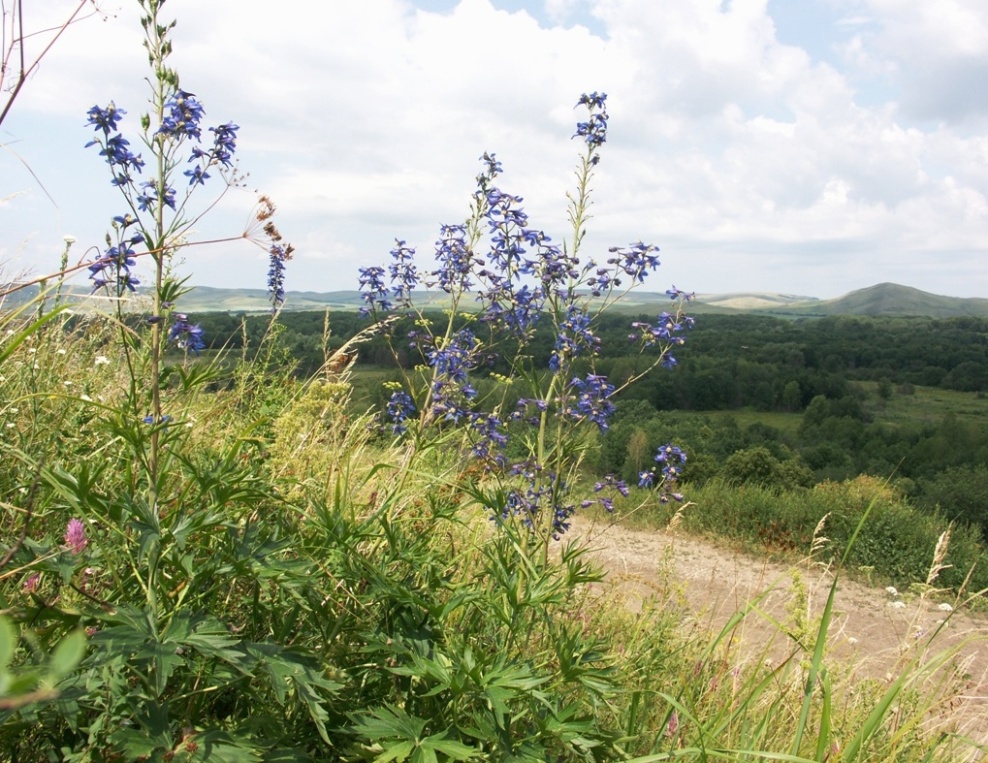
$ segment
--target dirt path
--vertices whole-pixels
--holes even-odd
[[[680,601],[699,623],[716,632],[741,608],[763,593],[758,612],[747,616],[734,637],[744,653],[762,654],[768,643],[769,658],[780,659],[791,650],[791,641],[781,632],[778,623],[791,623],[794,594],[792,571],[796,569],[805,588],[810,622],[822,613],[834,578],[829,571],[816,564],[779,565],[675,530],[635,531],[616,525],[594,524],[580,519],[573,528],[590,542],[594,555],[608,572],[609,595],[619,596],[636,612],[653,600]],[[988,616],[947,610],[958,603],[945,596],[923,598],[906,593],[897,595],[850,580],[840,580],[835,598],[834,613],[828,639],[829,656],[851,666],[853,677],[883,679],[899,672],[902,664],[926,646],[926,637],[947,621],[927,654],[931,656],[948,648],[957,649],[954,662],[966,679],[961,693],[966,730],[978,739],[988,741]]]

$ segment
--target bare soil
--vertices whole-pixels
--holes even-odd
[[[832,571],[810,560],[782,565],[713,541],[672,530],[636,531],[617,524],[594,523],[581,518],[573,529],[588,541],[595,557],[607,572],[604,592],[609,598],[618,597],[633,611],[673,602],[711,633],[719,633],[732,616],[757,599],[758,605],[730,635],[740,654],[754,654],[766,659],[781,660],[793,652],[793,641],[784,633],[794,621],[793,608],[799,600],[793,581],[794,570],[805,589],[808,622],[821,616],[834,580]],[[948,594],[932,592],[922,596],[903,592],[893,595],[885,589],[841,577],[837,587],[827,645],[828,663],[837,662],[849,671],[849,680],[868,679],[888,680],[913,658],[929,659],[950,649],[954,652],[943,668],[963,677],[949,712],[963,717],[962,731],[983,742],[988,742],[988,616],[970,611]]]

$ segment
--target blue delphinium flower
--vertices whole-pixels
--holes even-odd
[[[661,487],[659,498],[660,502],[667,502],[671,499],[682,502],[683,496],[675,490],[683,471],[684,466],[687,460],[687,454],[679,447],[669,443],[658,448],[654,460],[661,465],[661,481],[657,472],[657,466],[639,473],[639,486],[645,488],[651,487],[658,482]]]
[[[446,293],[470,290],[473,286],[470,276],[476,260],[469,251],[465,238],[466,233],[464,225],[442,225],[440,232],[440,237],[436,244],[435,258],[440,267],[430,273],[427,285],[432,286],[437,285]]]
[[[125,230],[131,223],[132,218],[125,216],[114,218],[114,226],[119,239],[117,244],[108,247],[104,253],[88,267],[88,271],[93,293],[104,288],[110,288],[117,297],[127,291],[134,292],[141,281],[130,270],[136,265],[136,254],[133,246],[143,242],[143,234],[137,233],[125,237]]]
[[[293,252],[293,247],[289,245],[285,246],[275,243],[269,247],[268,295],[274,311],[284,303],[285,297],[284,283],[285,279],[285,263],[290,260]]]
[[[377,266],[359,268],[359,290],[363,292],[362,296],[365,306],[361,308],[360,313],[365,316],[379,311],[388,312],[394,307],[390,299],[390,294],[384,280],[385,271],[383,267]]]
[[[575,376],[570,383],[569,388],[573,396],[567,408],[567,414],[574,419],[585,419],[595,423],[602,432],[607,430],[609,426],[609,419],[616,407],[609,398],[613,394],[615,387],[607,381],[606,377],[602,375],[588,374],[585,380]]]
[[[157,133],[167,137],[191,137],[199,142],[201,134],[200,122],[205,112],[195,95],[179,89],[165,101],[165,114]]]
[[[596,354],[600,343],[599,338],[595,336],[592,330],[592,320],[588,310],[584,307],[572,303],[567,306],[565,319],[560,323],[559,330],[553,352],[550,358],[550,369],[554,371],[560,370],[562,359],[570,360],[585,353]]]
[[[102,131],[107,138],[110,133],[116,131],[123,116],[127,113],[126,110],[117,108],[113,102],[111,101],[106,108],[102,108],[95,104],[87,113],[88,119],[88,124],[93,125],[96,129]]]
[[[405,240],[396,240],[395,246],[391,251],[392,262],[389,266],[389,270],[391,286],[391,292],[397,305],[401,307],[411,307],[411,294],[418,284],[419,279],[416,267],[414,263],[415,249],[406,246]]]
[[[595,165],[599,162],[599,154],[596,150],[606,141],[608,115],[605,106],[607,95],[603,93],[594,93],[582,95],[576,106],[585,106],[589,113],[587,121],[578,123],[576,132],[573,137],[580,137],[585,140],[591,152],[589,163]]]
[[[169,186],[165,185],[161,193],[155,181],[147,181],[141,185],[144,191],[135,198],[140,211],[151,211],[157,208],[159,202],[175,211],[176,208],[175,189]]]
[[[495,153],[491,152],[485,152],[481,158],[485,165],[485,173],[478,178],[481,182],[492,180],[502,172],[502,166],[500,161],[496,159]]]
[[[673,480],[677,480],[682,472],[682,466],[687,462],[687,454],[680,448],[671,444],[666,444],[658,449],[654,460],[662,465],[662,473],[668,479]]]
[[[658,247],[648,244],[639,241],[626,247],[612,247],[609,251],[617,256],[608,259],[608,263],[614,265],[632,278],[634,282],[642,283],[649,271],[657,269],[660,265],[659,257],[655,253],[659,251]]]
[[[681,301],[689,302],[695,299],[695,292],[691,293],[686,292],[673,286],[664,293],[674,301],[683,300]]]
[[[450,341],[442,346],[434,345],[425,353],[429,364],[435,371],[431,385],[432,401],[432,414],[435,418],[455,422],[470,414],[468,405],[477,395],[476,389],[469,383],[467,373],[477,366],[479,341],[470,329],[463,329],[453,336]]]
[[[101,146],[100,155],[105,157],[111,168],[113,185],[120,187],[125,186],[132,182],[131,169],[139,174],[144,166],[144,162],[140,155],[135,155],[129,148],[130,142],[119,133],[111,135],[116,130],[126,110],[119,109],[111,102],[105,109],[94,105],[87,113],[89,124],[94,126],[97,132],[103,132],[103,138],[97,137],[85,144],[87,148],[94,145]]]
[[[189,183],[190,186],[199,185],[204,185],[206,180],[210,177],[209,173],[201,166],[197,166],[183,172],[185,176],[190,178]]]
[[[389,399],[386,408],[386,414],[391,423],[392,430],[394,434],[404,434],[407,430],[406,421],[416,413],[414,402],[409,394],[401,389],[393,393]]]
[[[461,384],[465,384],[467,377],[467,371],[476,366],[476,350],[479,342],[473,332],[468,329],[463,329],[454,336],[447,346],[434,349],[428,354],[428,359],[431,366],[435,368],[439,376]]]
[[[203,336],[203,330],[200,324],[191,324],[188,320],[188,316],[182,313],[173,314],[174,322],[169,330],[168,341],[173,342],[180,348],[197,354],[206,347]]]
[[[492,460],[503,466],[505,459],[503,451],[508,442],[508,436],[504,430],[504,422],[495,413],[485,413],[477,412],[470,415],[470,428],[477,437],[472,446],[472,453],[474,457],[483,460]]]
[[[199,162],[196,166],[185,171],[184,175],[190,178],[189,185],[203,185],[210,175],[207,171],[210,166],[233,167],[233,156],[236,150],[236,132],[240,128],[231,122],[215,128],[209,128],[214,134],[214,142],[212,148],[204,149],[197,145],[193,145],[188,162]]]
[[[687,340],[680,332],[693,327],[694,319],[689,316],[674,315],[664,311],[659,315],[655,324],[638,321],[631,323],[636,332],[628,336],[630,340],[637,343],[644,349],[660,344],[664,347],[663,351],[662,366],[669,368],[674,367],[677,363],[676,359],[669,351],[672,346],[682,346]]]
[[[236,150],[236,134],[239,129],[239,126],[231,122],[208,129],[214,133],[214,141],[212,150],[210,156],[211,161],[217,162],[224,166],[232,166],[232,157]]]

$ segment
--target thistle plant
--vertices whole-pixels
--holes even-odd
[[[582,255],[590,216],[592,183],[607,136],[606,94],[583,94],[576,105],[586,113],[573,135],[584,144],[576,169],[576,187],[568,196],[569,238],[560,244],[531,223],[520,198],[498,187],[502,168],[494,153],[485,153],[466,223],[441,225],[431,268],[415,264],[415,250],[398,239],[388,266],[361,267],[359,279],[365,314],[377,319],[396,313],[412,316],[416,324],[406,341],[426,369],[425,374],[405,371],[403,384],[393,391],[383,414],[392,433],[405,437],[413,451],[434,435],[449,438],[453,429],[466,434],[470,457],[482,459],[494,488],[476,495],[498,522],[521,521],[545,547],[567,530],[576,508],[598,502],[608,508],[614,493],[627,495],[628,487],[612,475],[594,484],[595,498],[575,498],[588,441],[585,430],[607,431],[617,393],[658,367],[675,365],[674,349],[685,342],[684,332],[693,324],[683,309],[692,296],[674,287],[667,291],[673,306],[650,322],[634,322],[629,340],[651,359],[639,373],[618,387],[593,369],[600,342],[594,331],[595,321],[628,291],[640,286],[660,264],[657,246],[640,242],[610,249],[603,262]],[[685,453],[671,445],[658,449],[661,471],[641,475],[641,487],[654,487],[662,500],[681,497],[675,490]],[[495,355],[507,361],[509,372],[498,377],[501,387],[481,398],[476,380]],[[446,321],[435,321],[414,302],[423,288],[441,291],[447,302]],[[532,348],[536,333],[547,325],[554,339],[547,366],[540,368]],[[397,339],[392,337],[395,360],[400,356]]]

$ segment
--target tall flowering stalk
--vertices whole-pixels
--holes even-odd
[[[530,222],[519,197],[497,186],[503,167],[493,154],[485,152],[469,219],[463,224],[441,226],[432,270],[414,264],[415,250],[398,240],[389,267],[371,266],[359,270],[365,314],[379,319],[398,311],[416,316],[416,327],[407,338],[430,370],[424,385],[415,374],[406,374],[404,385],[394,390],[385,412],[393,433],[407,437],[413,450],[429,432],[466,431],[471,455],[480,459],[505,488],[487,500],[488,508],[501,519],[518,519],[530,527],[548,554],[548,540],[565,532],[576,507],[598,502],[610,509],[612,494],[628,494],[628,487],[611,476],[594,485],[595,497],[578,501],[572,495],[584,456],[582,429],[607,431],[617,392],[658,367],[674,365],[673,349],[681,344],[692,321],[682,310],[692,296],[674,288],[667,292],[675,306],[652,323],[636,322],[629,340],[653,358],[643,371],[618,388],[593,368],[599,347],[594,325],[601,314],[626,292],[640,285],[659,266],[658,247],[640,242],[610,249],[604,263],[581,255],[591,204],[591,185],[607,135],[606,94],[583,94],[576,107],[587,110],[573,137],[583,141],[575,190],[567,197],[572,236],[560,246]],[[480,400],[473,376],[492,354],[508,347],[512,347],[510,384],[523,384],[525,393],[510,411],[502,400]],[[422,286],[445,293],[449,302],[448,319],[437,327],[414,305],[414,296]],[[555,342],[546,368],[539,368],[529,348],[537,327],[549,322]],[[679,471],[666,468],[641,485],[659,487],[664,500],[673,494]],[[523,458],[508,459],[506,445],[518,439]]]
[[[164,463],[165,443],[176,438],[174,412],[165,411],[161,387],[169,372],[164,355],[169,346],[195,356],[207,346],[201,327],[175,308],[187,288],[172,274],[171,263],[177,250],[198,242],[189,241],[192,229],[231,187],[239,183],[235,162],[239,126],[231,121],[206,127],[206,110],[198,96],[181,85],[177,72],[167,64],[173,47],[169,35],[175,24],[158,18],[164,0],[140,0],[146,49],[151,70],[149,110],[139,117],[139,139],[132,143],[125,133],[127,111],[111,101],[105,106],[94,105],[86,115],[94,136],[86,146],[96,148],[110,170],[110,183],[120,191],[124,210],[112,219],[105,250],[87,266],[93,293],[113,301],[121,331],[121,347],[129,375],[129,392],[123,417],[137,429],[129,439],[142,470],[137,484],[146,488],[147,521],[156,528],[161,520],[161,498],[169,470]],[[285,298],[285,264],[293,253],[271,220],[276,208],[268,197],[261,197],[251,227],[240,236],[264,247],[269,255],[268,286],[275,314]],[[133,331],[124,314],[125,298],[141,290],[150,296],[150,308],[143,318],[143,330]],[[145,585],[152,611],[156,610],[158,551],[149,554]],[[143,284],[137,274],[140,260],[151,263],[150,283]],[[197,201],[202,189],[218,191],[204,203]]]

